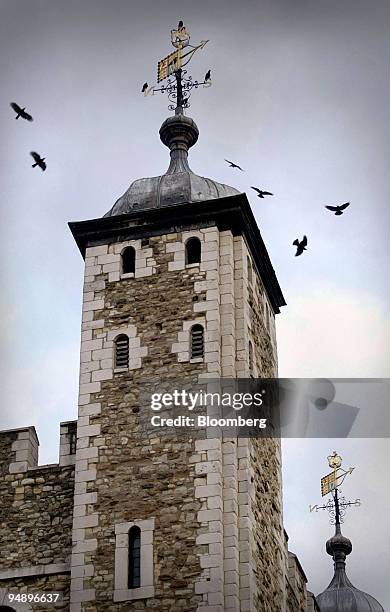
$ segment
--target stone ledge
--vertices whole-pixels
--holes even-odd
[[[115,602],[135,600],[138,599],[145,599],[154,597],[155,591],[154,586],[145,586],[134,589],[130,589],[124,590],[120,589],[114,591],[114,598],[113,598]]]
[[[30,567],[23,567],[0,571],[0,580],[7,580],[16,578],[20,578],[34,576],[40,576],[58,574],[66,573],[70,573],[70,563],[52,563],[54,564],[32,566]]]

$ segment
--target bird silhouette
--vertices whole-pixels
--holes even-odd
[[[240,166],[229,160],[225,159],[224,161],[226,161],[229,165],[230,167],[239,169],[239,170],[243,171],[243,170]]]
[[[46,159],[44,158],[42,158],[37,152],[33,151],[30,154],[33,158],[35,162],[32,166],[33,168],[37,166],[39,166],[43,172],[44,171],[45,171],[47,166],[44,160]]]
[[[178,30],[182,28],[183,26],[184,25],[182,20],[180,20],[178,24],[177,30],[178,28]]]
[[[325,208],[335,213],[336,216],[338,216],[342,215],[344,210],[350,205],[350,202],[343,203],[345,204],[334,206],[325,206]]]
[[[209,69],[206,74],[204,79],[205,81],[206,82],[211,80],[211,70]]]
[[[273,196],[274,194],[270,192],[262,190],[259,189],[259,188],[252,186],[251,188],[256,191],[259,198],[264,198],[264,196]]]
[[[15,111],[16,115],[15,119],[17,119],[20,117],[28,121],[33,121],[33,117],[28,113],[25,111],[25,107],[21,108],[17,103],[13,102],[10,103],[11,108]]]
[[[143,93],[147,90],[148,86],[148,84],[149,83],[145,82],[142,87],[142,88],[141,92]]]
[[[306,248],[307,244],[307,238],[304,234],[302,241],[300,243],[299,239],[295,239],[293,243],[293,245],[297,247],[297,252],[296,250],[295,256],[300,256]]]

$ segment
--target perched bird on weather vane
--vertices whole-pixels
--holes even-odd
[[[203,49],[209,40],[203,40],[196,46],[190,44],[190,35],[182,20],[180,20],[176,28],[171,30],[171,43],[175,50],[158,62],[157,73],[157,85],[166,79],[168,81],[159,87],[155,85],[149,86],[147,82],[144,83],[141,91],[146,97],[150,94],[154,95],[156,92],[167,93],[169,99],[172,103],[168,108],[180,114],[184,109],[189,107],[189,99],[193,88],[197,89],[201,85],[205,87],[211,86],[211,71],[209,70],[203,82],[193,80],[191,76],[187,76],[187,71],[183,69],[191,60],[196,51]]]

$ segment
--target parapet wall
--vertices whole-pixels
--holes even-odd
[[[60,463],[56,464],[38,466],[38,440],[34,427],[25,428],[0,432],[0,590],[3,594],[9,591],[18,592],[23,587],[31,591],[49,591],[58,590],[60,586],[65,598],[62,609],[68,609],[69,603],[65,602],[69,595],[71,543],[73,512],[74,476],[72,436],[76,426],[76,422],[61,423]]]

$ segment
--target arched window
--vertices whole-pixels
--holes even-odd
[[[190,334],[190,354],[191,358],[204,358],[204,330],[202,325],[197,324],[192,326]]]
[[[141,583],[141,531],[138,526],[134,526],[129,530],[128,555],[128,588],[131,589],[140,587]]]
[[[135,273],[135,260],[136,256],[135,249],[132,246],[126,247],[122,253],[122,273],[124,274]]]
[[[127,368],[129,365],[129,339],[127,335],[121,333],[115,340],[115,368]]]
[[[249,369],[249,373],[252,378],[253,375],[253,348],[252,343],[253,342],[249,341],[248,347],[248,351]]]
[[[201,243],[199,239],[195,237],[189,239],[186,243],[185,248],[185,264],[191,264],[200,263],[201,259]]]

